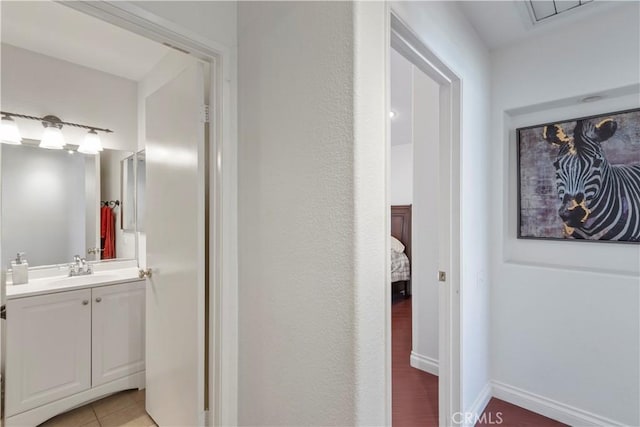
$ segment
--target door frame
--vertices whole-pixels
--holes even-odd
[[[209,307],[209,323],[205,325],[208,359],[204,372],[208,374],[208,396],[205,414],[207,425],[237,425],[237,363],[238,357],[237,316],[238,307],[237,286],[237,202],[237,132],[234,127],[236,106],[237,82],[234,76],[236,68],[236,48],[218,43],[200,36],[187,29],[156,15],[129,2],[116,0],[99,2],[81,1],[58,1],[64,5],[152,40],[187,53],[210,64],[209,115],[210,119],[208,157],[207,161],[208,217],[209,267],[208,271],[209,295],[206,303]]]
[[[435,55],[403,21],[391,9],[390,14],[390,45],[410,62],[440,85],[439,104],[440,112],[439,153],[440,176],[439,213],[440,228],[439,239],[439,269],[447,274],[446,282],[442,282],[439,291],[439,357],[438,366],[439,426],[459,425],[460,417],[453,416],[461,412],[461,312],[460,307],[461,259],[461,217],[460,213],[461,181],[461,125],[462,83],[460,78]],[[387,333],[387,355],[391,352],[391,334]],[[388,413],[391,414],[391,401],[390,384],[388,384]],[[387,298],[388,312],[390,313],[390,298]],[[386,368],[391,369],[390,356]],[[386,83],[390,87],[390,78]],[[392,294],[389,288],[388,295]]]

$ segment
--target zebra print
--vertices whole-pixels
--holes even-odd
[[[573,137],[568,137],[558,124],[544,127],[543,136],[548,142],[561,147],[554,165],[556,170],[556,183],[560,206],[558,213],[564,224],[565,236],[580,239],[631,241],[640,241],[640,165],[611,165],[607,160],[602,150],[601,143],[614,135],[618,124],[609,118],[596,125],[585,119],[577,121],[573,133]]]

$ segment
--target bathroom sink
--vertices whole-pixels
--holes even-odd
[[[136,280],[140,280],[138,276],[138,268],[132,268],[113,269],[94,272],[93,274],[76,276],[70,277],[58,274],[54,276],[33,279],[28,283],[23,285],[7,286],[7,298],[18,298],[27,296],[44,294],[52,292],[57,292],[97,286],[108,285]]]
[[[50,281],[50,287],[71,286],[79,286],[103,283],[107,282],[116,281],[122,278],[122,276],[117,274],[109,273],[99,273],[95,274],[85,275],[78,276],[57,278]]]

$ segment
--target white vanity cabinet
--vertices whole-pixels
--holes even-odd
[[[89,389],[91,384],[91,289],[80,290],[9,300],[7,302],[6,377],[6,415],[10,416]]]
[[[145,349],[145,282],[137,280],[118,284],[94,285],[81,289],[14,298],[7,300],[5,385],[7,426],[18,425],[36,425],[53,416],[92,400],[120,390],[144,387]]]
[[[133,283],[101,287],[92,289],[92,383],[94,387],[143,370],[145,365],[145,282],[135,282]]]

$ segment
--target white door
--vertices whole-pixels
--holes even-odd
[[[6,325],[7,337],[6,370],[6,417],[10,416],[91,388],[91,290],[86,289],[10,300],[7,303],[8,318]]]
[[[146,304],[146,410],[158,425],[187,426],[204,425],[204,351],[205,325],[204,314],[205,182],[204,125],[201,115],[204,98],[203,66],[194,63],[146,99],[146,215],[145,220],[147,264],[153,275],[147,279]]]
[[[134,282],[100,287],[92,289],[92,386],[95,387],[109,382],[144,370],[145,362],[145,282]]]

